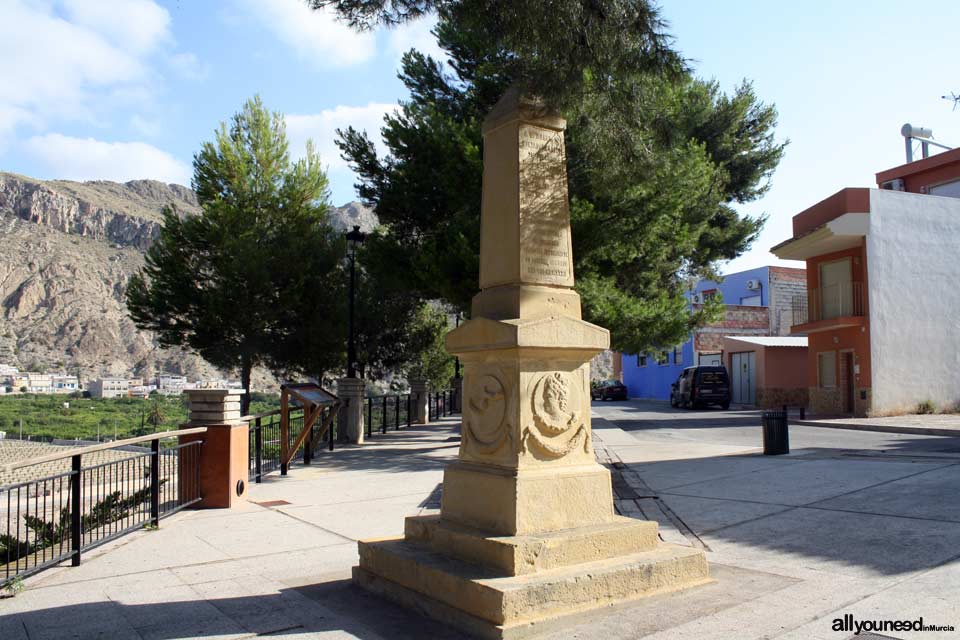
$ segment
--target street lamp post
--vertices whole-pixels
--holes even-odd
[[[347,378],[356,378],[356,350],[354,332],[356,267],[356,250],[364,241],[366,234],[360,231],[360,227],[356,224],[352,230],[346,234],[349,248],[350,272],[349,308],[348,321],[348,349]]]
[[[460,379],[460,361],[458,356],[455,356],[455,379]],[[458,310],[455,316],[455,327],[459,328],[460,322],[460,311]]]

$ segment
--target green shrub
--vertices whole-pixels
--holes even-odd
[[[935,403],[928,399],[920,402],[917,406],[915,412],[917,414],[932,414],[937,413],[937,407]]]

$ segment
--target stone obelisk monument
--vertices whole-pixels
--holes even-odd
[[[589,359],[609,345],[609,331],[582,320],[579,295],[574,291],[564,140],[565,122],[559,115],[512,89],[500,100],[483,124],[484,148],[480,292],[472,301],[472,319],[447,335],[447,349],[464,363],[462,440],[458,460],[445,468],[441,515],[407,518],[404,538],[360,542],[360,564],[353,571],[357,583],[482,638],[515,638],[539,633],[569,622],[578,614],[649,595],[709,582],[705,556],[701,550],[659,543],[656,523],[615,516],[609,471],[596,462],[591,441]]]

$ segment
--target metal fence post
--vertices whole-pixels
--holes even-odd
[[[71,496],[70,500],[71,512],[71,540],[72,566],[79,566],[81,561],[82,533],[82,493],[81,489],[82,475],[81,455],[72,455]]]
[[[334,451],[334,429],[339,425],[341,413],[338,406],[330,409],[331,412],[336,410],[336,416],[331,419],[330,425],[328,431],[328,443],[329,451]]]
[[[388,396],[384,395],[382,399],[382,414],[381,433],[386,435],[387,431],[387,408]]]
[[[412,417],[411,413],[412,405],[412,393],[407,393],[407,422],[405,426],[410,427],[412,423]]]
[[[364,399],[367,405],[367,426],[366,424],[367,437],[372,436],[372,397]]]
[[[400,422],[400,398],[399,394],[394,396],[395,400],[395,430],[399,430]]]
[[[150,524],[156,527],[159,523],[160,499],[160,444],[159,439],[153,439],[151,443],[150,491],[151,507]]]
[[[254,431],[255,449],[255,483],[261,483],[262,479],[262,449],[263,441],[261,425],[261,418],[257,417],[255,421]]]

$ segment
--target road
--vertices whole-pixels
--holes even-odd
[[[740,447],[761,447],[762,443],[760,410],[710,409],[692,410],[671,408],[667,403],[631,400],[626,402],[594,401],[592,407],[595,415],[610,421],[642,441],[679,444],[684,441]],[[879,454],[920,456],[927,455],[960,457],[960,437],[921,436],[836,429],[793,425],[790,429],[791,449],[814,449],[852,451],[868,451]]]

